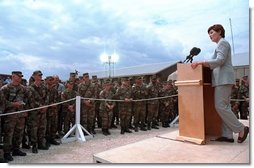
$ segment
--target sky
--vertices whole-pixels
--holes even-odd
[[[114,65],[115,69],[146,64],[177,61],[184,60],[194,46],[201,49],[200,54],[193,59],[198,60],[210,59],[217,44],[211,42],[206,30],[212,25],[218,23],[224,26],[226,33],[226,38],[234,48],[233,65],[244,65],[249,64],[249,38],[250,34],[249,27],[249,0],[149,0],[39,0],[0,0],[0,73],[5,74],[9,74],[14,70],[19,70],[23,72],[24,76],[28,79],[34,70],[41,70],[45,77],[51,75],[59,75],[61,79],[65,80],[69,78],[69,73],[78,70],[81,75],[86,72],[104,71],[107,65],[100,60],[101,53],[105,53],[109,56],[116,54],[120,57]],[[247,53],[244,58],[241,53]],[[239,53],[242,57],[236,57]]]

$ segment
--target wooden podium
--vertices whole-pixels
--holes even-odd
[[[187,64],[177,63],[177,77],[176,86],[178,86],[179,120],[179,136],[177,136],[177,140],[193,142],[199,144],[205,144],[205,140],[206,136],[221,136],[221,120],[215,109],[214,104],[214,89],[211,85],[211,70],[200,65],[196,69],[192,69],[191,64]]]

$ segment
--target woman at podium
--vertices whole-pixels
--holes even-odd
[[[229,142],[233,143],[234,141],[233,137],[233,133],[239,133],[237,142],[240,143],[244,142],[248,135],[249,131],[249,127],[244,125],[239,121],[231,110],[230,99],[231,92],[232,86],[235,82],[234,71],[232,63],[231,52],[231,47],[229,43],[225,39],[225,31],[222,25],[218,24],[214,24],[208,28],[208,34],[212,42],[218,43],[213,56],[211,60],[209,60],[198,62],[194,62],[190,65],[194,70],[199,64],[205,67],[209,67],[212,71],[212,85],[214,89],[215,108],[222,120],[222,133],[221,137],[217,138],[216,141]]]

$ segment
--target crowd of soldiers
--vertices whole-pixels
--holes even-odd
[[[241,80],[240,79],[236,79],[235,84],[232,89],[231,100],[232,98],[231,105],[232,110],[238,119],[240,119],[247,120],[249,116],[249,81],[248,76],[243,76]]]
[[[5,162],[12,161],[14,156],[26,156],[25,152],[21,151],[21,147],[25,149],[31,149],[33,153],[38,153],[38,150],[48,150],[51,145],[60,145],[59,138],[67,133],[75,123],[75,96],[81,96],[81,125],[92,135],[96,134],[95,128],[101,129],[102,134],[106,136],[111,134],[110,129],[116,128],[120,127],[120,134],[142,131],[154,129],[159,129],[160,122],[162,127],[169,127],[169,123],[178,115],[177,88],[172,80],[162,82],[156,75],[151,76],[148,82],[141,75],[131,79],[126,77],[113,81],[112,79],[98,80],[96,76],[89,77],[89,73],[84,73],[81,78],[77,78],[77,73],[70,73],[70,78],[66,82],[62,83],[57,75],[53,76],[48,76],[43,79],[42,71],[38,70],[33,72],[29,80],[28,85],[20,71],[13,71],[11,81],[0,88],[0,112],[6,115],[0,117],[1,124],[0,135],[3,151],[0,150],[0,158]],[[248,119],[249,113],[249,83],[248,76],[244,76],[241,80],[236,79],[236,84],[233,86],[231,100],[232,110],[239,119]],[[8,115],[8,113],[25,110],[26,109],[36,109],[31,111]],[[60,104],[54,103],[65,102]]]
[[[60,145],[59,138],[67,133],[75,123],[75,96],[81,96],[81,124],[90,134],[95,135],[95,128],[101,129],[104,136],[111,135],[109,130],[115,128],[120,124],[120,134],[132,133],[131,128],[136,132],[140,130],[145,131],[153,129],[159,129],[160,121],[162,127],[169,127],[169,123],[178,115],[177,94],[177,89],[172,80],[161,82],[159,78],[154,75],[150,77],[150,81],[147,82],[140,76],[131,79],[126,77],[112,82],[112,79],[98,80],[96,76],[89,77],[89,73],[84,73],[81,78],[77,78],[77,73],[71,73],[68,81],[61,83],[58,76],[48,76],[43,79],[42,71],[38,70],[33,72],[29,80],[28,85],[20,71],[13,71],[11,82],[1,87],[0,92],[0,112],[6,115],[0,117],[1,121],[1,132],[0,137],[3,144],[3,158],[6,162],[14,160],[12,156],[26,156],[25,152],[21,151],[21,148],[27,149],[31,149],[34,154],[38,153],[38,150],[48,150],[51,145]],[[28,112],[16,113],[8,115],[8,113],[25,110],[28,109],[35,109]],[[55,103],[64,102],[60,104]]]

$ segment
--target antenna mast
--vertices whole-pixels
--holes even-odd
[[[231,33],[232,43],[233,55],[235,55],[234,43],[233,32],[232,27],[231,18],[229,18],[230,25]]]

